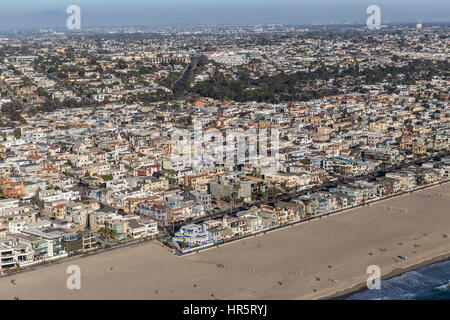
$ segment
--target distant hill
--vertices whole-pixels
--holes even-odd
[[[39,13],[22,15],[4,16],[0,17],[0,30],[13,29],[28,29],[51,28],[65,28],[66,21],[69,15],[63,11],[59,10],[51,10],[47,11],[43,11]]]
[[[50,29],[66,29],[66,21],[70,15],[62,10],[48,10],[33,14],[5,16],[0,16],[0,30],[11,30],[15,29],[20,30],[33,29],[33,30],[49,28]],[[131,16],[115,14],[99,14],[87,13],[84,9],[81,14],[81,28],[86,27],[108,27],[113,26],[118,27],[125,26],[142,26],[154,24],[152,19],[148,19],[146,15],[133,15]]]

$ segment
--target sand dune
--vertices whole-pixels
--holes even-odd
[[[21,299],[270,299],[317,299],[341,293],[358,284],[364,283],[369,276],[366,272],[367,267],[374,264],[380,266],[383,276],[409,268],[431,259],[450,253],[450,239],[443,238],[443,234],[450,234],[450,196],[449,183],[361,208],[355,209],[333,216],[316,220],[184,257],[173,256],[166,248],[155,242],[115,250],[84,258],[79,258],[0,279],[0,299],[12,299],[15,295]],[[66,267],[76,264],[81,268],[81,290],[70,290],[66,288]],[[383,209],[385,205],[394,207],[392,211]],[[408,259],[403,261],[397,257],[407,255]],[[407,216],[402,208],[408,208]],[[15,278],[15,284],[10,283]]]

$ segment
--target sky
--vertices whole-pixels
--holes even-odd
[[[0,29],[12,27],[29,27],[35,24],[47,24],[52,27],[65,24],[65,19],[69,16],[65,12],[68,5],[78,5],[81,10],[83,26],[127,26],[180,24],[201,25],[232,24],[298,24],[331,23],[365,23],[369,15],[365,12],[368,6],[374,4],[380,6],[382,23],[405,22],[450,22],[450,0],[444,0],[208,0],[52,0],[0,0]]]

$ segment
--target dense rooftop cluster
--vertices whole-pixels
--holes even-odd
[[[0,39],[1,114],[0,119],[0,187],[3,197],[0,201],[0,251],[5,250],[0,269],[16,268],[113,245],[119,242],[150,239],[158,235],[169,245],[180,251],[211,245],[286,224],[330,213],[426,185],[448,180],[450,165],[448,154],[450,137],[449,119],[448,28],[425,29],[395,28],[372,33],[360,30],[316,31],[305,30],[233,31],[228,34],[202,33],[137,33],[124,38],[121,34],[43,34]],[[278,140],[275,167],[258,158],[253,162],[248,148],[243,151],[246,161],[239,163],[226,161],[226,151],[211,159],[209,151],[231,132],[245,133],[247,144],[254,143],[259,154],[260,144],[250,140],[250,132],[266,132],[278,134],[270,140],[271,148]],[[184,155],[194,155],[201,147],[202,161],[191,163],[175,160],[182,145]],[[203,134],[198,144],[192,144],[196,134],[191,134],[197,125],[214,136]],[[184,138],[173,139],[178,129],[189,133]],[[226,146],[234,150],[237,146],[234,141]]]

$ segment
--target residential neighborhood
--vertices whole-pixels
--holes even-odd
[[[362,33],[326,37],[327,32],[296,28],[260,29],[230,28],[238,36],[240,46],[232,45],[219,34],[211,35],[208,30],[196,31],[194,36],[162,28],[159,33],[174,40],[167,42],[144,32],[126,40],[104,33],[87,32],[70,36],[43,30],[37,34],[0,38],[1,115],[0,120],[0,244],[2,272],[145,240],[159,240],[175,254],[182,254],[342,211],[424,187],[448,181],[450,165],[448,49],[448,29],[442,28],[417,30],[405,27],[369,35]],[[287,88],[300,82],[305,84],[294,92]],[[284,81],[289,85],[274,88]],[[223,87],[224,80],[233,86]]]

